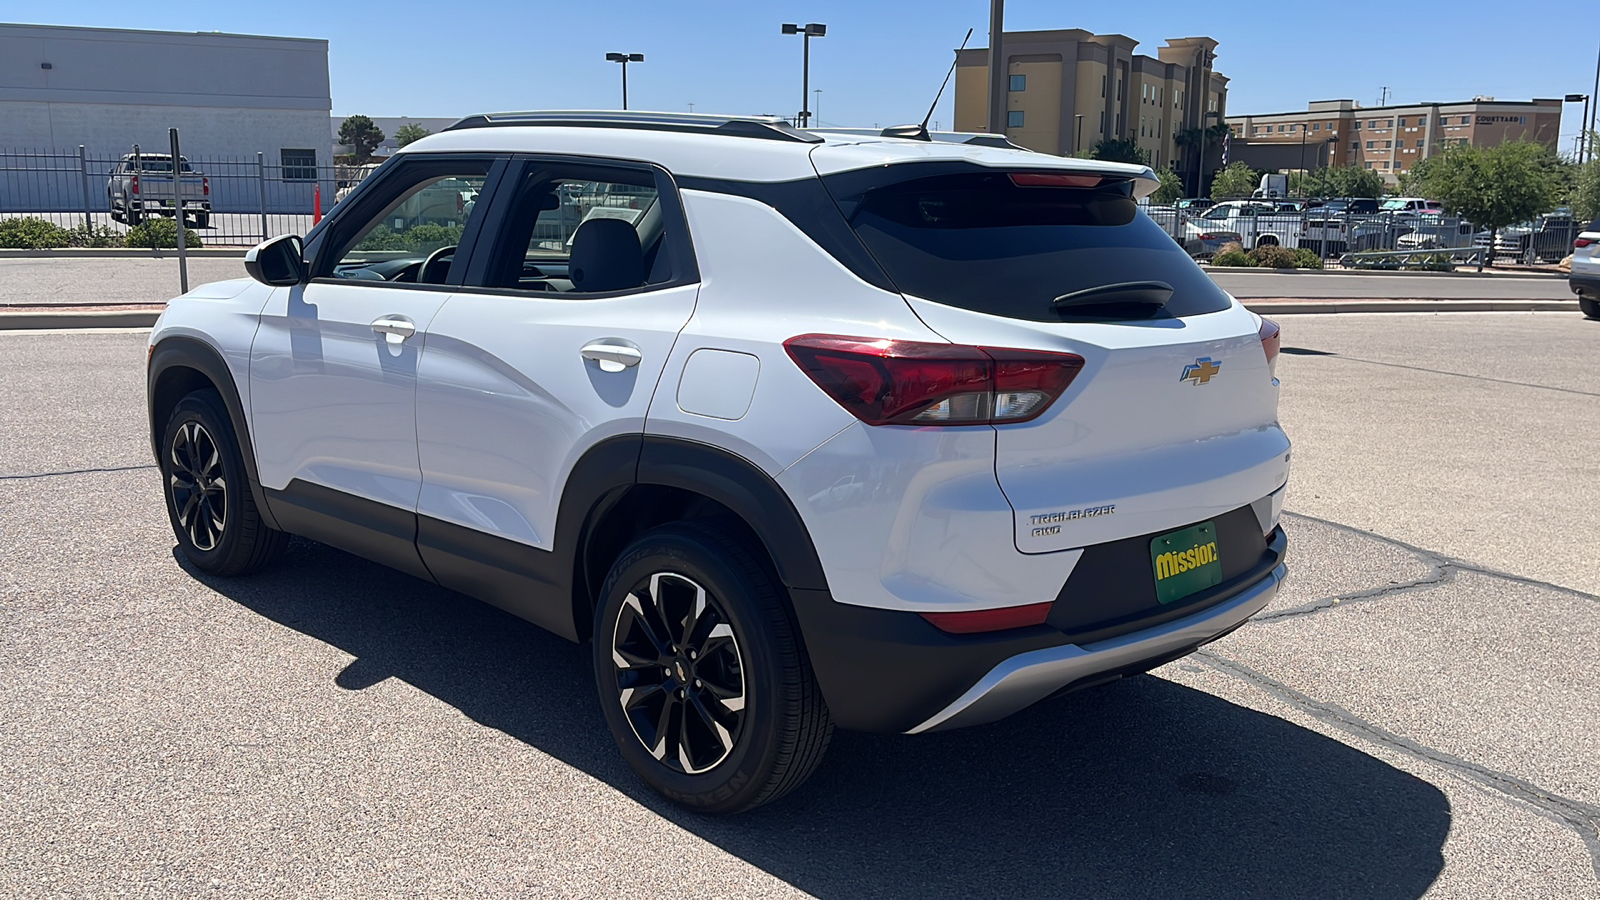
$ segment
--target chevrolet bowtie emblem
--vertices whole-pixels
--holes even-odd
[[[1184,369],[1180,380],[1189,381],[1196,385],[1204,385],[1220,372],[1221,363],[1208,357],[1200,357],[1193,364],[1187,365]]]

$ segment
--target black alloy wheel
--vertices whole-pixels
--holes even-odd
[[[199,390],[185,396],[175,406],[162,433],[159,459],[168,514],[182,556],[199,569],[215,575],[239,575],[262,568],[274,559],[287,544],[288,535],[268,527],[259,514],[232,422],[220,395],[214,390]]]
[[[746,700],[744,671],[738,641],[718,600],[693,579],[676,572],[656,572],[626,595],[612,635],[612,659],[617,671],[617,699],[636,737],[652,756],[670,768],[688,774],[704,773],[722,762],[732,752],[743,725]]]
[[[820,763],[833,727],[792,614],[763,552],[722,527],[704,522],[682,522],[660,526],[637,537],[616,559],[597,597],[592,655],[602,712],[624,758],[649,786],[671,800],[699,813],[738,813],[779,798],[802,783]]]
[[[215,551],[227,526],[227,479],[222,465],[221,450],[212,436],[199,421],[186,421],[178,427],[170,447],[167,470],[170,499],[178,524],[196,550]]]

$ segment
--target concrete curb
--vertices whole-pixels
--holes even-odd
[[[177,249],[117,248],[4,249],[0,249],[0,259],[51,258],[77,259],[90,258],[148,258],[177,260]],[[237,258],[242,259],[248,248],[229,248],[202,247],[185,250],[188,258]]]
[[[1264,275],[1285,275],[1310,277],[1335,276],[1423,276],[1433,278],[1477,278],[1547,280],[1556,279],[1565,280],[1569,274],[1564,272],[1513,271],[1493,270],[1480,273],[1475,271],[1457,271],[1445,272],[1412,270],[1352,269],[1268,269],[1252,267],[1234,267],[1201,265],[1202,269],[1208,273]]]
[[[126,309],[33,309],[18,311],[0,309],[0,331],[87,328],[150,328],[163,311],[161,307],[142,306]]]
[[[1247,308],[1264,315],[1364,313],[1537,312],[1579,312],[1577,301],[1451,300],[1382,300],[1308,301],[1285,299],[1242,301]],[[0,331],[29,330],[52,330],[82,328],[150,328],[162,312],[162,306],[145,305],[123,309],[34,308],[23,310],[0,309]]]
[[[1351,300],[1336,301],[1270,300],[1247,300],[1240,301],[1249,309],[1260,314],[1319,314],[1387,312],[1392,313],[1506,312],[1531,312],[1554,311],[1575,313],[1580,310],[1576,301],[1532,300]]]

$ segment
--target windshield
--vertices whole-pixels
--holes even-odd
[[[1137,207],[1129,179],[1072,173],[1002,172],[959,164],[913,164],[844,173],[824,178],[854,230],[898,288],[908,294],[978,312],[1034,321],[1056,321],[1088,315],[1130,318],[1191,315],[1228,308],[1229,300],[1173,239]],[[1100,286],[1161,281],[1175,289],[1166,307],[1093,311],[1080,306],[1058,311],[1055,298]],[[942,172],[928,177],[913,177],[929,170]]]

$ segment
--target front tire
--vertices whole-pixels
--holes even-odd
[[[289,535],[266,526],[255,505],[239,445],[222,399],[213,389],[189,393],[175,406],[162,436],[160,465],[169,518],[182,555],[198,568],[213,575],[232,576],[256,571],[270,563],[285,547]]]
[[[593,660],[603,713],[625,759],[651,787],[672,801],[701,813],[732,814],[775,800],[801,784],[820,763],[833,729],[792,616],[779,595],[779,586],[751,550],[720,529],[696,523],[680,523],[654,529],[636,539],[617,559],[604,583],[596,613]]]

